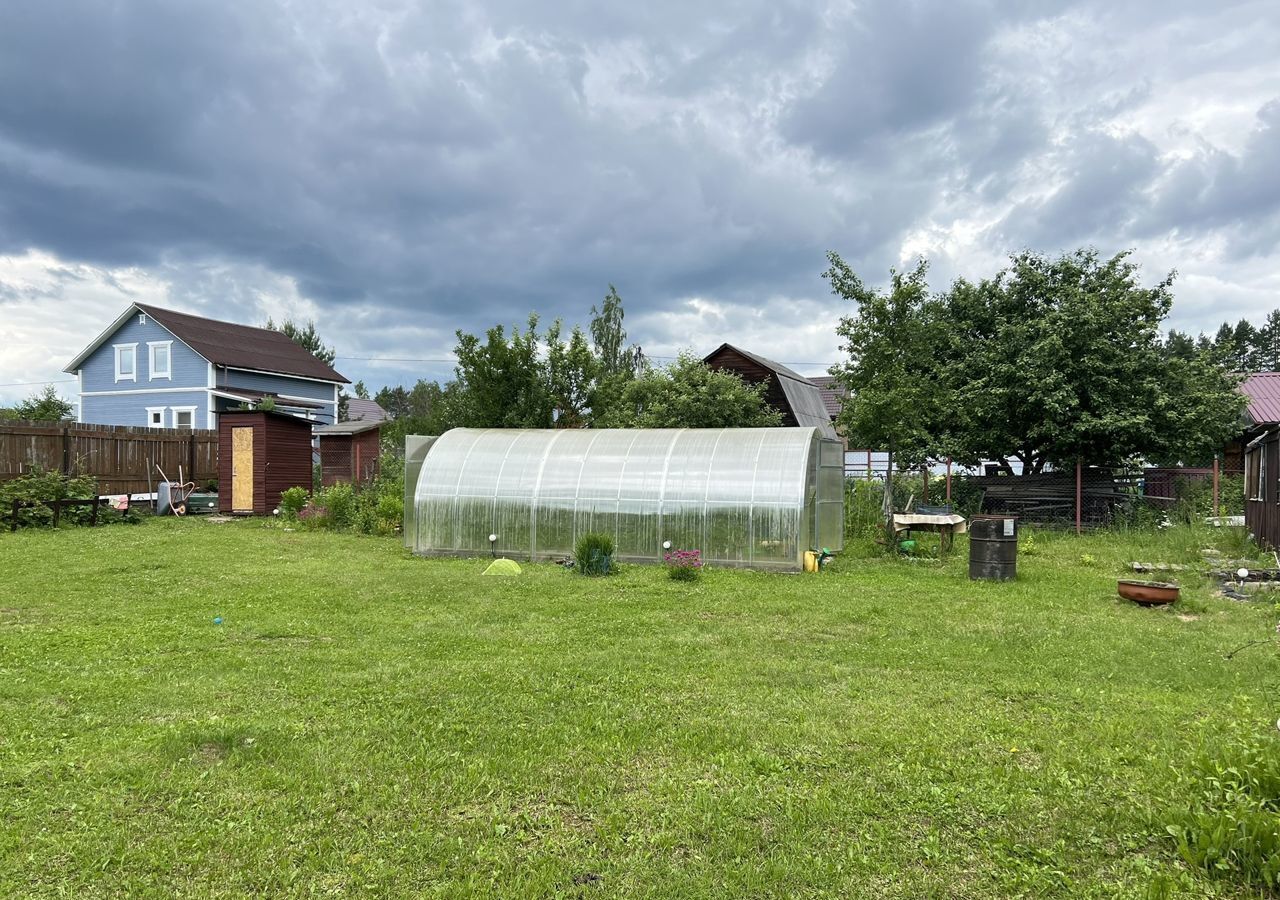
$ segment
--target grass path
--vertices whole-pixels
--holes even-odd
[[[1131,558],[1190,563],[1205,536],[1181,530],[1138,538],[1040,534],[1014,585],[968,583],[962,551],[943,564],[846,558],[820,577],[717,571],[686,587],[642,566],[601,581],[533,565],[519,579],[484,578],[480,562],[414,559],[392,539],[285,531],[250,522],[155,521],[141,526],[0,535],[0,895],[161,896],[324,895],[1041,897],[1144,896],[1155,874],[1181,879],[1186,896],[1232,895],[1230,888],[1182,871],[1144,813],[1169,790],[1170,765],[1230,720],[1274,721],[1280,659],[1267,647],[1224,661],[1225,649],[1264,635],[1275,618],[1268,605],[1213,600],[1196,578],[1179,610],[1145,611],[1114,599],[1114,580]]]

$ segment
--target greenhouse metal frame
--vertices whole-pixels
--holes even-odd
[[[698,550],[709,565],[800,571],[806,549],[843,549],[843,445],[822,437],[816,428],[760,428],[756,429],[594,429],[586,430],[454,429],[433,440],[411,435],[406,442],[405,542],[420,555],[499,556],[538,560],[571,557],[577,540],[586,533],[602,532],[613,536],[619,561],[661,562],[665,548]]]

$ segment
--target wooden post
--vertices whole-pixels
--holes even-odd
[[[951,488],[951,478],[952,460],[949,456],[946,461],[946,502],[950,504],[952,495]]]
[[[1082,462],[1078,457],[1076,469],[1076,530],[1078,536],[1082,533]]]
[[[929,496],[929,469],[927,463],[921,467],[922,483],[922,491],[920,505],[928,506]]]
[[[1215,452],[1213,463],[1213,509],[1215,517],[1221,517],[1220,502],[1220,496],[1219,492],[1220,488],[1220,471],[1219,456]]]
[[[69,476],[71,472],[70,445],[70,432],[69,427],[64,425],[60,428],[62,457],[61,471],[64,476]]]
[[[873,475],[872,462],[872,452],[869,448],[866,452],[867,456],[867,462],[866,469],[868,482],[872,479]]]

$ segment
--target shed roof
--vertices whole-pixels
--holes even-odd
[[[1280,372],[1261,372],[1248,375],[1239,388],[1248,400],[1247,413],[1253,425],[1273,424],[1280,423]]]
[[[64,371],[74,372],[85,359],[113,334],[134,310],[147,315],[204,358],[215,365],[271,373],[277,373],[336,383],[345,383],[349,380],[281,332],[270,329],[219,321],[135,302],[121,317],[70,363]]]
[[[314,429],[314,434],[324,436],[349,436],[379,429],[381,422],[356,420],[341,422],[335,424],[319,426]]]

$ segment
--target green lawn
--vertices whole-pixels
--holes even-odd
[[[1246,896],[1186,870],[1147,815],[1171,791],[1172,768],[1228,722],[1273,729],[1280,656],[1263,646],[1224,661],[1226,649],[1266,634],[1275,620],[1269,604],[1217,601],[1194,574],[1181,607],[1151,612],[1116,600],[1115,578],[1131,558],[1191,563],[1208,537],[1182,529],[1138,538],[1037,534],[1014,585],[967,582],[963,544],[946,564],[847,557],[818,577],[710,570],[699,584],[675,584],[658,569],[631,566],[609,579],[586,579],[543,564],[512,580],[482,576],[483,562],[414,559],[393,539],[285,531],[254,522],[168,521],[121,527],[0,534],[0,896],[328,895],[1045,897],[1146,896],[1155,878],[1186,896]]]

